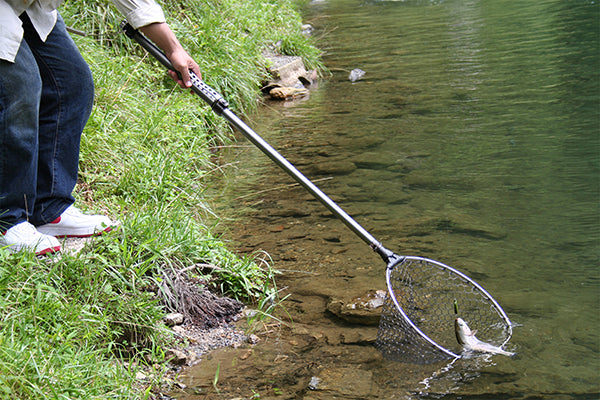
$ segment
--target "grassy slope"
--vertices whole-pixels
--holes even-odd
[[[162,270],[204,263],[220,265],[219,275],[198,277],[209,285],[247,302],[259,302],[272,294],[273,271],[252,259],[237,257],[210,232],[216,218],[207,205],[213,200],[206,198],[203,190],[211,178],[211,146],[229,141],[229,128],[195,97],[183,92],[166,78],[163,69],[144,57],[142,52],[119,33],[117,27],[121,18],[107,2],[69,1],[60,9],[68,25],[92,34],[85,37],[74,37],[94,73],[96,84],[96,101],[94,111],[82,138],[80,181],[75,191],[80,207],[106,213],[123,221],[121,229],[97,240],[77,255],[39,259],[26,254],[13,254],[0,250],[0,398],[71,399],[141,398],[149,395],[151,384],[142,389],[134,382],[136,367],[146,359],[159,360],[169,337],[158,322],[164,313],[151,289],[160,283]],[[265,73],[265,62],[260,56],[262,48],[280,40],[286,53],[304,55],[309,65],[318,66],[318,53],[300,33],[300,19],[291,0],[193,0],[168,2],[165,7],[170,23],[190,53],[199,61],[206,82],[225,95],[238,113],[253,107],[258,95],[259,84]],[[131,358],[128,363],[116,362],[124,354]]]

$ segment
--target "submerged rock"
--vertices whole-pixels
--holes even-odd
[[[349,75],[349,80],[353,82],[357,81],[362,79],[366,73],[362,70],[357,68],[352,70]]]
[[[300,97],[306,96],[310,93],[308,90],[303,88],[285,87],[275,87],[269,91],[271,98],[278,100],[293,100]]]
[[[371,371],[348,367],[344,368],[327,368],[321,371],[318,376],[313,376],[307,386],[309,391],[304,398],[306,400],[327,399],[365,399],[371,397],[373,389],[373,374]]]
[[[365,325],[378,325],[382,307],[386,298],[387,292],[383,290],[373,290],[347,301],[341,299],[331,298],[327,305],[327,310],[338,317],[350,323]]]
[[[338,161],[331,161],[317,162],[310,166],[309,171],[311,174],[322,175],[346,175],[351,173],[356,170],[356,166],[353,162],[344,160],[340,160]]]

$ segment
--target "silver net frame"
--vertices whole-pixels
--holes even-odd
[[[505,312],[486,290],[466,275],[455,269],[437,261],[422,257],[404,256],[400,261],[387,268],[386,276],[388,291],[381,315],[377,337],[376,346],[385,358],[396,361],[426,364],[454,358],[460,358],[461,347],[456,339],[454,323],[457,316],[463,318],[472,330],[477,330],[477,337],[481,340],[500,347],[506,345],[512,334],[512,325]],[[458,309],[458,316],[455,311],[455,301]]]

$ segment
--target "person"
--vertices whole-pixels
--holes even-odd
[[[63,0],[0,0],[0,247],[15,252],[26,249],[40,255],[60,251],[60,243],[56,237],[86,237],[110,231],[115,225],[107,216],[83,214],[74,204],[73,192],[77,179],[81,134],[92,110],[94,87],[91,72],[67,31],[64,22],[57,9]],[[163,50],[179,74],[170,71],[171,77],[183,88],[191,88],[190,69],[200,77],[199,66],[184,49],[166,22],[163,10],[154,0],[111,0],[134,28],[138,29]]]

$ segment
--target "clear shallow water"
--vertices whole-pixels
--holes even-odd
[[[286,187],[292,180],[252,147],[229,156],[239,163],[222,195],[241,218],[228,224],[229,236],[243,252],[264,248],[274,258],[274,266],[287,271],[278,283],[290,296],[285,304],[294,326],[277,328],[253,349],[223,350],[186,373],[188,385],[208,392],[219,364],[221,392],[208,398],[244,397],[325,399],[334,398],[598,398],[600,394],[599,286],[600,214],[600,77],[600,6],[590,1],[378,1],[328,0],[310,3],[306,17],[317,29],[331,75],[308,99],[292,104],[271,104],[252,119],[254,129],[311,178],[317,184],[392,251],[434,258],[460,269],[485,287],[503,307],[516,326],[509,348],[519,356],[461,360],[448,367],[444,364],[420,367],[383,361],[369,343],[377,328],[345,324],[326,311],[331,298],[348,298],[370,289],[385,289],[384,265],[368,248],[301,188]],[[352,84],[347,77],[353,67],[367,71],[364,80]],[[319,391],[309,389],[312,377],[336,383]]]

